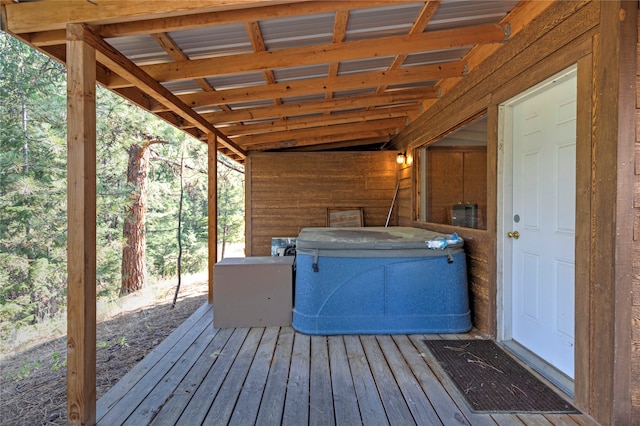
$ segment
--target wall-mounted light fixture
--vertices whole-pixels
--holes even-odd
[[[397,163],[400,164],[405,164],[406,162],[406,152],[402,152],[397,154]]]

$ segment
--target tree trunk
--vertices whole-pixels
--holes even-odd
[[[147,179],[149,164],[149,142],[141,145],[135,144],[129,148],[129,159],[127,173],[127,183],[133,187],[130,197],[130,205],[126,206],[123,231],[124,241],[122,264],[122,280],[120,296],[139,290],[144,287],[147,277],[145,253],[146,245],[145,216],[146,216],[148,183]]]

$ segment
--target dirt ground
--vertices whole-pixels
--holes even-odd
[[[175,283],[166,289],[157,288],[153,297],[126,296],[129,300],[123,301],[97,324],[97,397],[99,398],[206,301],[207,281],[183,284],[175,309],[171,308]],[[52,340],[42,341],[26,349],[11,353],[0,360],[0,425],[67,425],[66,412],[66,335]]]

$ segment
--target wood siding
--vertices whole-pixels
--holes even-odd
[[[632,339],[631,343],[632,347],[631,362],[631,377],[636,378],[631,384],[631,395],[632,415],[634,419],[640,419],[640,385],[637,378],[640,378],[640,70],[640,37],[637,39],[636,102],[636,117],[635,121],[636,129],[635,135],[634,176],[633,182],[634,186],[633,219],[633,263],[632,270],[633,282],[632,313]],[[640,24],[637,31],[640,35]],[[640,23],[640,15],[637,20]]]
[[[247,230],[246,247],[247,255],[258,256],[268,256],[271,252],[271,237],[296,237],[303,227],[325,227],[327,218],[327,208],[364,208],[364,226],[384,226],[394,194],[397,174],[396,151],[356,153],[350,152],[252,153],[246,160],[246,226]],[[395,225],[397,220],[393,216],[390,224]]]
[[[484,109],[488,114],[487,207],[487,231],[481,231],[415,221],[415,200],[417,196],[417,172],[410,167],[401,171],[403,178],[398,203],[400,224],[435,229],[442,232],[456,231],[466,240],[474,325],[481,331],[497,337],[497,309],[496,300],[498,280],[497,260],[498,222],[498,121],[500,104],[571,65],[578,63],[578,130],[576,176],[576,333],[575,400],[577,405],[591,414],[602,424],[637,424],[640,420],[640,258],[640,216],[638,212],[640,196],[640,130],[634,137],[629,135],[628,126],[634,120],[628,118],[626,100],[630,87],[637,88],[627,81],[630,68],[636,76],[635,64],[630,67],[626,58],[630,49],[626,41],[630,32],[637,41],[637,2],[556,2],[548,7],[538,19],[522,30],[485,62],[472,69],[467,77],[444,93],[438,101],[425,104],[426,112],[394,140],[398,149],[409,150],[427,144]],[[635,143],[635,174],[629,166],[630,140]],[[624,234],[633,234],[633,255],[629,249],[630,238]],[[633,288],[633,312],[628,296]],[[634,45],[633,50],[640,59],[640,48]],[[631,192],[635,192],[635,202],[628,201]],[[640,100],[636,120],[640,124]],[[635,190],[627,189],[635,181]],[[633,273],[629,264],[633,258]]]

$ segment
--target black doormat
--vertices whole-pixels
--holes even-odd
[[[452,380],[473,411],[487,412],[579,413],[578,411],[506,353],[491,340],[423,340],[440,365]]]

